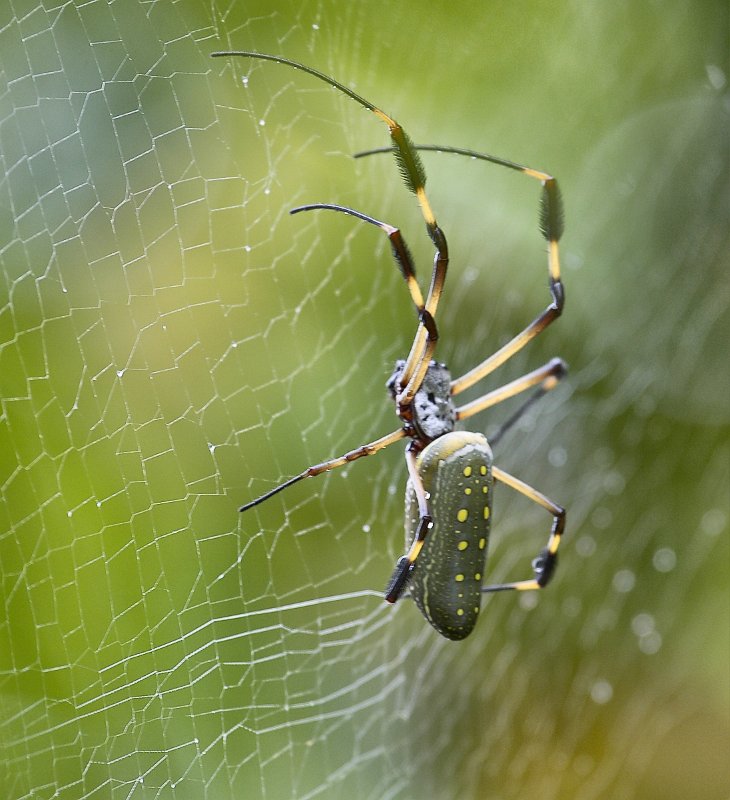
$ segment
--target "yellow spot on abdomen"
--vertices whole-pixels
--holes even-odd
[[[463,508],[458,510],[457,515],[457,520],[462,523],[466,521],[468,517],[468,510]]]
[[[463,469],[463,475],[466,477],[470,477],[472,473],[472,466],[468,466]]]
[[[464,614],[464,610],[462,608],[458,608],[460,609],[457,609],[457,614],[458,616],[462,616]]]
[[[490,509],[488,505],[485,505],[483,511],[483,516],[485,520],[489,518],[490,514]]]
[[[462,582],[464,579],[465,575],[460,573],[455,576],[455,581],[458,582]]]
[[[457,546],[458,550],[462,551],[466,549],[468,547],[468,543],[466,540],[462,540],[460,541],[459,541]]]
[[[486,475],[487,473],[487,467],[484,465],[483,464],[480,468],[480,474],[482,475]]]
[[[481,573],[475,573],[474,578],[475,580],[480,581],[482,576],[481,577]]]
[[[484,549],[486,545],[486,538],[482,537],[479,541],[479,549]]]
[[[466,487],[464,490],[465,495],[469,495],[472,493],[472,489],[470,487]]]

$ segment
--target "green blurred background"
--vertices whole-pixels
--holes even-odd
[[[0,13],[0,398],[0,578],[0,793],[6,798],[531,798],[713,800],[730,795],[730,551],[729,318],[728,11],[727,2],[340,3],[333,0],[158,4],[96,1],[82,5],[10,3]],[[397,117],[416,141],[476,148],[550,171],[560,179],[567,207],[563,259],[567,301],[564,317],[494,378],[505,381],[559,354],[571,364],[571,377],[500,444],[496,461],[569,508],[559,577],[544,595],[489,597],[476,632],[463,644],[442,640],[407,602],[387,607],[379,593],[401,549],[405,470],[401,446],[291,489],[242,518],[236,506],[306,467],[395,428],[383,384],[414,333],[413,309],[380,232],[346,217],[322,212],[289,218],[288,208],[309,201],[342,202],[402,227],[425,282],[433,255],[416,206],[387,156],[356,162],[351,152],[388,143],[386,130],[373,116],[310,77],[274,64],[210,61],[209,52],[230,47],[286,55],[330,73]],[[531,320],[547,303],[544,249],[537,227],[538,187],[525,177],[466,159],[429,154],[429,196],[451,245],[451,271],[439,318],[439,357],[460,375]],[[498,495],[490,579],[523,578],[548,532],[545,515],[505,490]],[[487,433],[510,412],[507,407],[470,422]]]

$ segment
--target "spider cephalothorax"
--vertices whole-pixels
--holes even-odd
[[[456,419],[456,408],[453,402],[450,389],[451,375],[445,364],[431,360],[421,384],[413,399],[411,406],[411,422],[414,428],[413,436],[427,443],[454,430]],[[402,389],[401,378],[406,364],[405,360],[399,359],[396,363],[392,374],[386,383],[386,387],[394,400]]]

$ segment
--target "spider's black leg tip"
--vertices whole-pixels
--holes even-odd
[[[402,556],[399,559],[392,575],[386,587],[385,594],[385,601],[392,604],[398,600],[402,593],[415,565],[409,560],[407,556]]]
[[[552,553],[545,547],[533,561],[532,565],[538,585],[543,589],[552,580],[557,566],[557,553]]]

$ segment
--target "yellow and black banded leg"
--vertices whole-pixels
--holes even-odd
[[[294,214],[304,211],[323,209],[341,212],[381,228],[389,238],[394,259],[399,267],[419,316],[419,330],[425,330],[425,340],[419,354],[417,344],[419,340],[418,331],[409,355],[412,366],[407,383],[401,376],[400,383],[401,387],[395,398],[399,411],[402,412],[410,406],[423,381],[435,349],[438,338],[438,332],[434,317],[424,306],[422,294],[415,277],[415,269],[411,255],[399,229],[356,210],[335,204],[317,203],[302,206],[291,209],[290,213]],[[409,362],[407,358],[405,372]]]
[[[556,373],[546,378],[537,388],[515,411],[508,419],[501,423],[498,429],[490,435],[489,442],[493,449],[496,448],[503,437],[523,416],[529,409],[549,392],[556,387],[559,383],[567,374],[567,365],[560,359],[554,359],[550,363],[557,361],[560,362]]]
[[[505,484],[547,510],[554,517],[548,543],[533,561],[534,577],[526,580],[483,587],[481,592],[485,593],[512,590],[523,591],[542,589],[549,583],[553,576],[557,563],[557,556],[558,550],[565,525],[566,514],[564,509],[526,483],[494,466],[493,471],[494,480]]]
[[[428,498],[416,465],[417,454],[412,442],[406,449],[406,461],[409,475],[417,501],[419,513],[419,520],[416,532],[408,552],[399,558],[392,574],[386,586],[385,599],[388,603],[395,603],[402,595],[423,546],[426,537],[433,524]]]
[[[426,332],[425,346],[419,360],[415,361],[414,368],[408,381],[405,385],[402,376],[400,382],[402,387],[400,392],[396,393],[395,400],[399,416],[404,419],[408,419],[408,411],[416,394],[420,389],[430,365],[438,339],[438,334],[435,320],[428,310],[424,308],[419,318],[419,331],[422,327]]]
[[[563,208],[557,180],[547,173],[498,157],[468,149],[436,145],[410,145],[417,151],[428,151],[450,153],[485,161],[517,171],[539,181],[542,186],[540,221],[541,232],[548,244],[548,268],[551,302],[542,313],[519,334],[476,367],[452,383],[451,390],[454,396],[467,389],[488,375],[513,356],[538,335],[562,313],[565,297],[561,277],[558,244],[563,232]],[[389,148],[377,148],[355,154],[357,158],[379,153],[389,152]]]
[[[378,227],[385,232],[389,239],[393,257],[397,264],[404,279],[419,317],[425,308],[422,293],[415,276],[415,268],[410,251],[399,229],[363,213],[341,205],[326,203],[313,203],[297,207],[290,210],[290,214],[296,214],[305,211],[324,209],[336,211],[349,215]]]
[[[434,319],[445,281],[448,264],[448,249],[446,239],[436,220],[425,190],[426,174],[420,157],[410,138],[399,123],[369,101],[335,79],[309,66],[278,56],[248,51],[225,51],[211,53],[212,57],[240,57],[271,61],[300,70],[330,85],[373,113],[387,125],[393,145],[388,150],[393,153],[406,186],[416,195],[430,237],[436,250],[430,287],[424,307],[432,319]],[[427,348],[429,335],[422,315],[413,345],[400,378],[402,390],[408,385],[423,359]]]
[[[460,421],[468,418],[534,387],[538,387],[539,396],[543,395],[554,388],[567,373],[567,366],[561,358],[553,358],[543,366],[524,375],[456,409],[456,420]],[[526,409],[526,404],[517,411],[520,416]],[[527,402],[531,404],[536,398],[535,394]]]
[[[374,454],[407,436],[405,430],[401,428],[374,441],[359,447],[340,456],[319,464],[311,466],[298,475],[284,482],[250,502],[240,507],[238,511],[243,512],[260,504],[290,486],[306,478],[316,476],[328,471],[341,467],[357,459]]]
[[[433,315],[425,308],[421,291],[415,277],[415,269],[412,257],[399,229],[356,210],[336,204],[316,203],[293,208],[290,213],[320,209],[338,211],[352,216],[381,228],[389,238],[394,259],[399,267],[419,316],[419,327],[400,379],[400,389],[395,398],[399,411],[405,415],[422,383],[435,349],[438,338],[437,327]],[[420,331],[425,331],[425,339],[421,344]],[[409,377],[407,381],[402,376],[407,373]]]
[[[451,384],[452,395],[458,394],[488,375],[512,357],[560,316],[564,307],[565,293],[561,278],[559,254],[559,242],[564,229],[562,200],[556,179],[547,173],[504,159],[475,151],[466,149],[432,145],[420,146],[415,149],[452,153],[490,162],[522,173],[540,182],[542,186],[540,217],[540,230],[548,245],[548,273],[551,302],[540,315],[518,335],[479,365]]]

